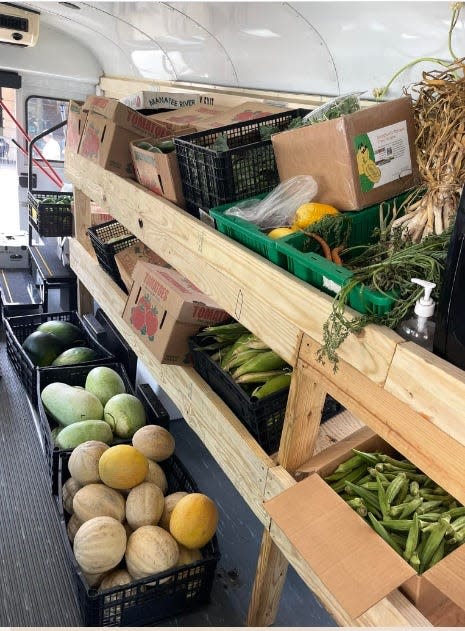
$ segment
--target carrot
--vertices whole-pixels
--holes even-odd
[[[325,258],[331,261],[332,261],[331,251],[329,246],[325,240],[322,237],[315,233],[311,232],[306,232],[305,234],[310,237],[311,237],[317,241],[320,245],[323,251]]]
[[[332,261],[336,264],[339,265],[343,265],[343,262],[340,256],[340,251],[341,253],[344,248],[344,246],[340,245],[342,246],[335,247],[331,252]]]

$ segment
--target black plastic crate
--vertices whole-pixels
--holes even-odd
[[[116,220],[112,220],[101,224],[88,228],[87,233],[89,236],[100,266],[105,270],[125,293],[128,293],[127,289],[123,282],[117,265],[115,259],[115,254],[131,246],[138,239],[134,235],[130,234],[126,228]],[[116,242],[108,243],[113,239],[118,239]]]
[[[48,415],[41,400],[40,394],[45,386],[55,382],[59,382],[74,386],[84,386],[88,373],[96,366],[75,366],[42,368],[38,373],[37,390],[37,401],[39,424],[44,445],[45,454],[48,465],[52,483],[52,493],[57,495],[58,473],[58,466],[60,454],[71,453],[72,450],[64,450],[55,446],[52,436],[52,430],[60,425],[52,417]],[[108,366],[117,372],[123,380],[127,393],[138,396],[145,408],[147,424],[154,424],[169,429],[169,414],[148,384],[143,384],[144,396],[139,396],[139,392],[135,392],[123,366],[119,363],[114,361],[101,361],[98,366]],[[131,439],[116,439],[113,444],[122,443],[131,443]]]
[[[83,625],[88,626],[136,626],[149,625],[164,619],[192,611],[197,607],[208,603],[220,553],[216,536],[202,549],[203,559],[187,565],[134,581],[127,585],[106,590],[100,593],[89,586],[75,559],[66,531],[68,516],[63,510],[62,487],[69,476],[67,464],[70,454],[62,453],[59,460],[58,497],[58,505],[61,515],[61,534],[73,573]],[[198,487],[181,462],[175,455],[160,464],[164,471],[168,482],[168,494],[179,491],[198,492]]]
[[[119,361],[124,365],[127,373],[133,385],[135,385],[137,368],[137,356],[128,343],[101,308],[98,308],[95,314],[96,319],[104,329],[104,335],[102,339],[102,343],[115,357]]]
[[[34,332],[39,325],[50,320],[59,320],[69,322],[77,326],[82,330],[84,342],[83,346],[87,346],[95,350],[99,354],[96,359],[81,364],[84,365],[95,366],[105,360],[110,360],[114,357],[89,333],[77,312],[73,311],[50,313],[8,317],[4,319],[7,351],[9,358],[20,378],[32,403],[37,405],[37,373],[44,368],[36,368],[22,348],[22,344],[29,335]]]
[[[73,214],[71,210],[71,203],[73,199],[73,193],[38,191],[28,191],[29,222],[36,231],[43,237],[57,237],[72,236],[73,232]],[[53,203],[43,201],[49,197],[54,197],[66,200],[66,203]]]
[[[275,453],[279,447],[286,409],[289,391],[288,389],[282,390],[260,400],[249,396],[232,378],[229,373],[223,370],[210,356],[206,351],[201,350],[202,344],[209,343],[207,339],[194,336],[188,340],[194,368],[210,386],[215,393],[221,398],[248,429],[267,454]],[[322,422],[328,420],[344,408],[331,397],[327,395],[322,416]]]
[[[309,110],[297,109],[271,115],[263,118],[187,135],[174,139],[187,210],[197,216],[199,208],[206,210],[229,202],[233,202],[251,197],[257,194],[270,191],[280,183],[271,140],[262,140],[260,129],[272,126],[274,131],[284,131],[293,119],[307,114]],[[211,148],[220,135],[226,136],[229,149],[222,151]]]

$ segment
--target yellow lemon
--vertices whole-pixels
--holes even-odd
[[[279,227],[270,231],[270,232],[266,235],[272,239],[278,239],[293,233],[297,231],[297,228],[283,227]]]
[[[313,223],[320,220],[323,217],[329,214],[333,215],[336,214],[340,214],[338,210],[332,206],[325,204],[313,202],[307,203],[300,206],[297,210],[294,217],[293,227],[300,229],[304,229]]]

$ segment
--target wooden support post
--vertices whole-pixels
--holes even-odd
[[[276,617],[287,572],[288,562],[279,549],[273,541],[267,529],[265,529],[263,534],[257,568],[248,615],[247,622],[248,626],[267,626],[273,623]]]
[[[303,362],[298,359],[293,372],[279,452],[278,461],[281,466],[293,474],[313,453],[318,435],[326,391],[318,382]],[[253,626],[262,626],[272,624],[277,614],[281,594],[286,578],[288,563],[266,529],[263,536],[248,616],[248,625]]]
[[[77,297],[78,311],[80,315],[88,314],[89,313],[93,313],[94,301],[92,295],[78,278],[78,283],[77,290],[78,294]]]
[[[88,252],[93,253],[93,249],[86,231],[91,226],[91,201],[89,197],[78,188],[74,188],[74,228],[75,238]]]

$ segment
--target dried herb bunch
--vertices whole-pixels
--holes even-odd
[[[432,234],[441,234],[443,230],[447,229],[455,215],[458,202],[465,178],[465,58],[455,62],[445,70],[425,72],[421,81],[410,88],[414,102],[414,109],[417,132],[416,142],[417,158],[421,177],[426,187],[425,195],[406,209],[406,214],[393,223],[393,229],[401,228],[403,236],[417,242]]]

